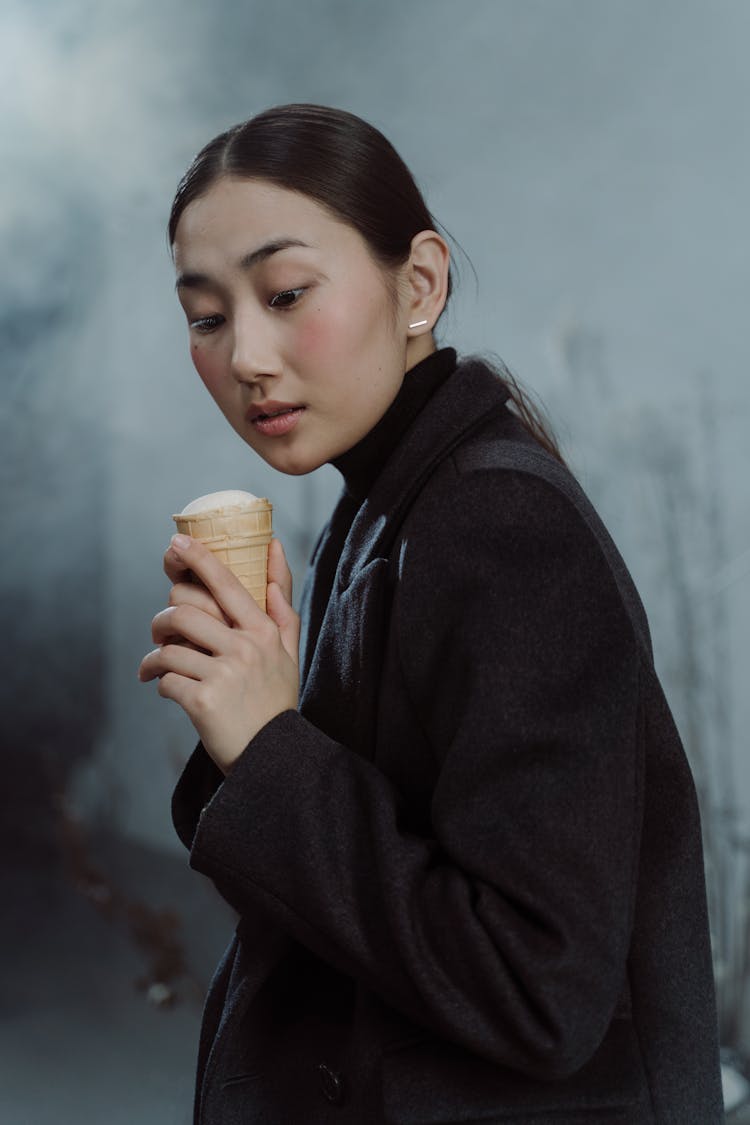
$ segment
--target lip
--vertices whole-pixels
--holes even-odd
[[[285,403],[274,400],[267,400],[252,405],[247,412],[246,417],[256,430],[262,434],[271,437],[282,436],[288,433],[295,427],[305,408],[299,404]]]
[[[278,414],[282,411],[299,411],[303,408],[297,403],[279,403],[273,398],[266,398],[264,403],[254,403],[247,412],[247,417],[251,423],[262,414]]]

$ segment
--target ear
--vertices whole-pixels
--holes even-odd
[[[406,277],[408,288],[408,298],[404,306],[407,317],[407,336],[412,337],[430,334],[444,307],[447,297],[448,274],[450,261],[450,252],[446,242],[438,233],[432,230],[424,230],[412,239],[410,256],[406,266]],[[409,328],[412,323],[415,327]]]

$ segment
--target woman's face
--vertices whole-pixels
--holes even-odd
[[[191,358],[203,382],[233,428],[267,463],[287,474],[307,473],[351,448],[375,425],[396,396],[409,363],[407,329],[409,307],[397,283],[389,293],[384,274],[357,231],[336,219],[310,198],[264,181],[225,178],[187,206],[179,221],[174,244],[178,296],[188,319]]]

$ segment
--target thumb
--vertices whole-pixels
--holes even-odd
[[[300,618],[287,599],[284,592],[278,582],[272,581],[267,585],[266,606],[266,613],[278,627],[284,649],[294,662],[296,667],[299,663]]]

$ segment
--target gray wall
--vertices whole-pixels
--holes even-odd
[[[277,101],[308,100],[345,106],[381,127],[411,164],[433,210],[471,258],[480,284],[458,254],[464,280],[442,336],[463,351],[496,351],[545,400],[572,462],[599,504],[639,583],[653,622],[658,659],[697,768],[712,799],[730,785],[746,813],[750,788],[746,756],[750,539],[747,442],[748,144],[750,6],[740,0],[379,0],[303,0],[276,3],[176,0],[98,5],[7,0],[2,18],[5,178],[2,188],[4,362],[12,392],[3,396],[3,449],[10,457],[3,612],[16,700],[25,695],[47,719],[42,769],[91,817],[158,847],[176,848],[167,811],[175,774],[193,742],[192,729],[179,710],[136,681],[136,667],[149,645],[149,622],[167,594],[160,561],[175,511],[196,494],[236,486],[273,497],[277,528],[300,576],[310,539],[337,494],[337,474],[328,468],[303,481],[276,476],[230,431],[191,370],[163,234],[171,193],[190,156],[215,132]],[[32,758],[40,740],[19,703],[12,709],[13,745],[23,735]]]

